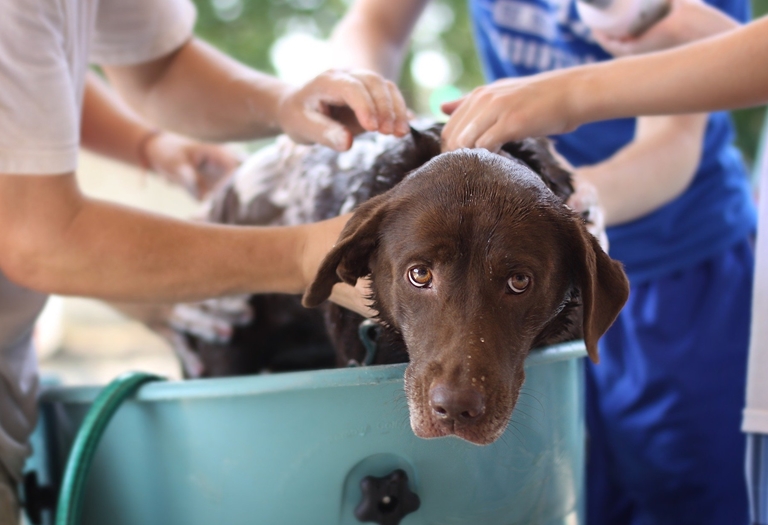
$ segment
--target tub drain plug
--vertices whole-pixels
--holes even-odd
[[[381,477],[367,476],[360,481],[363,498],[353,513],[360,522],[371,522],[383,525],[398,525],[406,515],[416,511],[420,506],[420,500],[417,494],[411,491],[408,486],[408,476],[402,469],[397,469],[387,476]]]

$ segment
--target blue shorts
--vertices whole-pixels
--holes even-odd
[[[601,362],[586,368],[588,444],[587,477],[587,524],[593,525],[742,525],[748,523],[748,501],[744,474],[745,438],[739,429],[744,404],[754,256],[752,243],[746,239],[721,254],[684,271],[632,287],[629,301],[617,320],[600,342]]]

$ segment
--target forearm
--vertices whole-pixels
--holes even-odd
[[[706,125],[706,114],[662,117],[644,117],[638,119],[635,140],[606,161],[596,165],[578,169],[576,176],[590,182],[597,188],[604,211],[606,225],[610,226],[631,221],[646,215],[677,197],[688,187],[697,169],[701,155],[703,135]]]
[[[111,82],[136,109],[149,120],[165,128],[202,139],[217,141],[244,140],[275,134],[280,132],[277,115],[279,102],[289,89],[286,84],[273,77],[262,74],[235,61],[201,41],[193,39],[172,54],[147,64],[104,68]]]
[[[393,81],[398,80],[405,53],[404,46],[388,41],[378,28],[371,28],[369,21],[359,19],[359,17],[347,15],[335,29],[331,38],[334,66],[348,68],[360,68],[372,70]]]
[[[299,228],[249,228],[186,222],[153,215],[86,198],[79,194],[72,174],[36,178],[10,196],[8,190],[14,176],[0,176],[0,214],[6,227],[0,234],[0,265],[9,278],[27,287],[53,293],[88,296],[112,300],[135,301],[189,301],[231,293],[270,292],[301,293],[306,283],[308,269],[303,267],[302,260],[306,230]],[[56,204],[39,205],[52,202],[47,196],[56,192]]]
[[[143,161],[139,150],[142,141],[152,129],[141,120],[128,106],[113,93],[103,80],[90,71],[87,76],[83,105],[81,128],[81,144],[86,148],[97,153],[134,165],[140,165]]]
[[[334,30],[331,39],[334,56],[335,65],[339,67],[361,68],[373,70],[394,81],[398,79],[412,31],[428,0],[357,0]]]
[[[571,127],[592,121],[638,115],[680,114],[759,105],[768,100],[768,68],[756,66],[768,62],[768,18],[763,18],[741,28],[698,42],[660,53],[624,58],[583,68],[576,68],[563,73],[558,79],[559,87],[570,101]]]

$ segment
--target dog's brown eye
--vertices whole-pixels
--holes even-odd
[[[422,265],[411,267],[408,271],[408,278],[411,284],[419,288],[425,288],[430,286],[432,282],[432,271],[427,267]]]
[[[526,290],[530,283],[530,277],[524,274],[516,274],[508,279],[507,284],[509,291],[516,294],[520,294]]]

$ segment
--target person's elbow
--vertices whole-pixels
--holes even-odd
[[[51,292],[61,284],[65,257],[70,228],[77,220],[83,208],[84,200],[77,187],[73,173],[52,176],[0,176],[0,229],[0,271],[14,283],[39,291]]]
[[[45,244],[19,232],[20,233],[4,235],[0,244],[0,271],[12,282],[20,286],[42,292],[52,292],[54,278],[50,266],[50,250]]]

